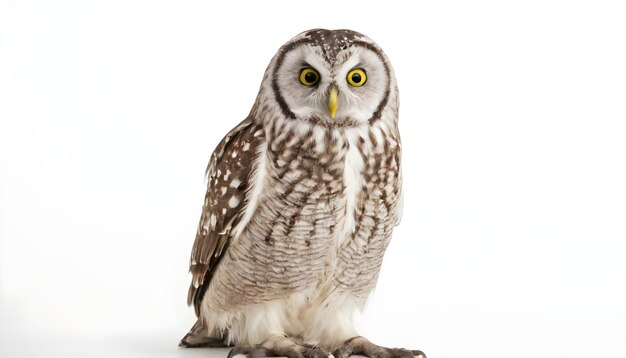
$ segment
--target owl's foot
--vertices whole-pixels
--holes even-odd
[[[348,340],[333,352],[333,356],[336,358],[347,358],[353,355],[363,355],[372,358],[426,358],[426,355],[422,351],[416,350],[410,350],[399,348],[389,348],[377,346],[363,337],[358,336]]]
[[[228,358],[232,358],[240,354],[244,355],[248,358],[278,357],[297,358],[328,358],[328,354],[322,349],[310,346],[299,345],[293,342],[290,344],[271,345],[263,344],[261,346],[255,347],[239,345],[235,346],[228,354]]]

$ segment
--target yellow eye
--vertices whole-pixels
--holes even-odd
[[[320,77],[319,74],[315,69],[311,68],[304,68],[300,73],[300,81],[303,85],[308,86],[312,86],[319,82]]]
[[[348,73],[347,78],[348,83],[353,86],[358,87],[364,85],[367,79],[367,77],[365,71],[361,69],[353,69]]]

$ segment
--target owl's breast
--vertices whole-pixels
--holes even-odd
[[[398,137],[386,132],[379,127],[365,127],[333,129],[316,128],[306,135],[282,144],[268,143],[267,210],[272,212],[270,240],[276,245],[294,248],[294,260],[301,262],[303,268],[311,274],[311,278],[330,272],[337,282],[350,290],[369,292],[377,279],[383,256],[398,215],[398,204],[400,197],[400,147]]]
[[[335,244],[334,239],[341,228],[342,218],[345,214],[345,184],[343,179],[345,151],[338,150],[324,141],[323,145],[319,144],[320,137],[312,133],[288,141],[288,143],[268,143],[267,158],[266,192],[258,216],[259,224],[267,226],[267,240],[279,250],[291,248],[304,268],[312,274],[322,269],[324,258]]]
[[[246,295],[246,302],[260,302],[284,297],[294,292],[309,292],[332,276],[336,285],[357,293],[369,291],[378,274],[382,256],[390,235],[393,224],[392,215],[398,195],[398,156],[375,148],[387,146],[381,139],[374,144],[375,136],[370,136],[368,128],[351,131],[345,130],[323,130],[315,128],[303,135],[289,134],[267,141],[263,159],[259,163],[263,168],[262,189],[250,219],[230,247],[228,261],[238,262],[228,274],[238,286],[233,292],[232,301]]]

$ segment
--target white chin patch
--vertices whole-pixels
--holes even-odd
[[[296,108],[292,109],[293,113],[300,118],[309,118],[312,116],[316,116],[324,118],[327,117],[330,119],[330,117],[328,113],[324,113],[309,107],[300,107],[302,108]]]
[[[339,113],[337,117],[335,118],[348,118],[355,121],[362,122],[367,121],[371,117],[371,113],[364,111],[352,111],[348,113]]]

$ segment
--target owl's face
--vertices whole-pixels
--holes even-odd
[[[376,118],[387,104],[392,85],[392,73],[385,55],[373,42],[361,34],[348,30],[312,30],[301,34],[283,46],[270,65],[273,70],[267,81],[271,81],[271,90],[283,113],[289,118],[311,120],[332,125],[342,125],[346,123],[360,123]]]

